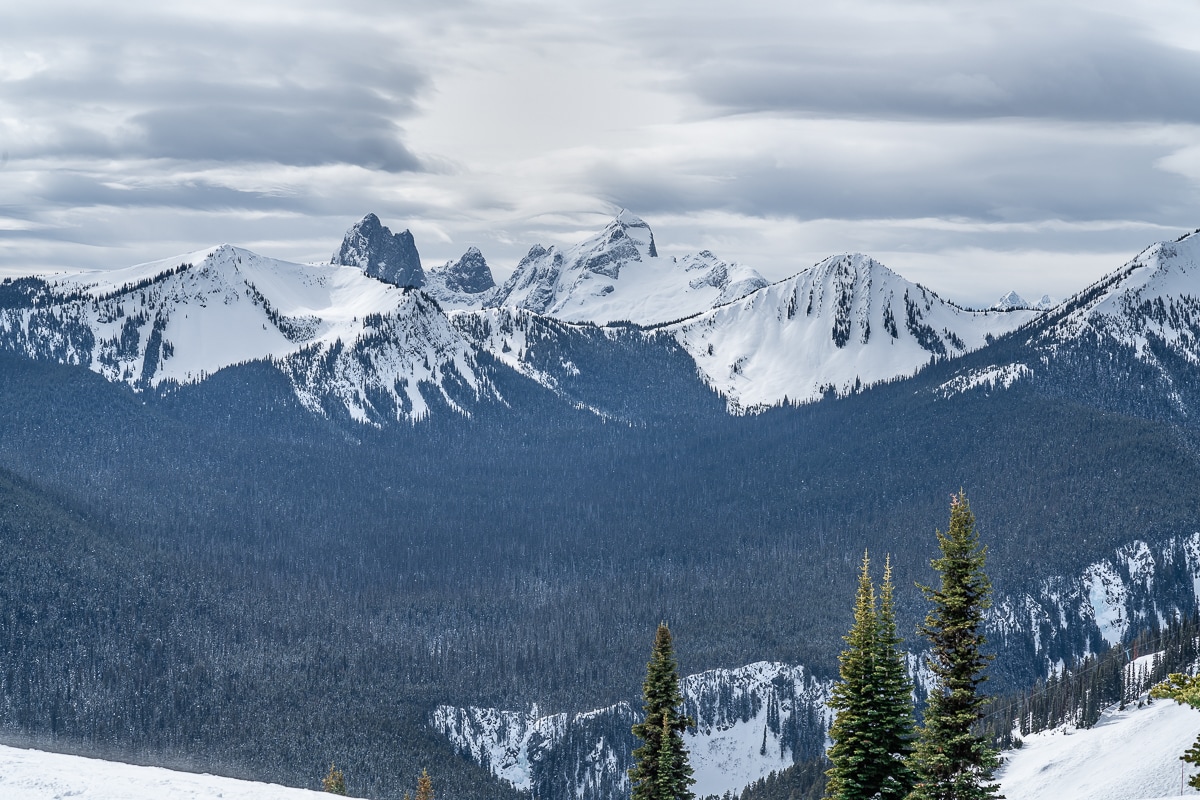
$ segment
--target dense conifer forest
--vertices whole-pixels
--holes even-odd
[[[952,491],[969,488],[997,592],[1027,588],[1042,577],[1071,573],[1136,536],[1154,542],[1200,529],[1200,468],[1193,429],[1152,402],[1143,409],[1129,393],[1067,398],[1033,385],[940,399],[932,391],[949,369],[937,364],[913,381],[892,383],[843,399],[731,418],[718,397],[665,368],[623,399],[623,417],[598,418],[527,382],[502,386],[511,404],[380,430],[303,410],[280,375],[265,363],[232,368],[196,386],[138,394],[86,372],[2,355],[0,363],[0,463],[5,551],[3,730],[11,738],[315,786],[332,760],[345,770],[349,790],[387,797],[401,778],[427,765],[447,797],[500,796],[505,791],[426,728],[427,715],[437,702],[576,711],[636,697],[647,630],[666,617],[681,642],[682,673],[769,658],[798,663],[831,677],[850,610],[827,599],[850,596],[861,550],[893,554],[900,630],[911,631],[925,610],[913,583],[929,581],[929,543]],[[1017,643],[992,666],[994,691],[1030,686],[1046,669]],[[667,414],[654,398],[674,391],[689,413]],[[603,404],[606,385],[577,386],[578,397]],[[611,369],[639,362],[631,349]]]

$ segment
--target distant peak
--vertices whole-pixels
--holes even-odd
[[[478,294],[496,287],[494,279],[486,260],[480,250],[472,245],[457,262],[448,262],[442,270],[446,287],[452,291],[469,294]]]
[[[1005,310],[1026,309],[1031,308],[1031,304],[1015,291],[1011,291],[1004,295],[994,304],[992,308],[998,310]]]

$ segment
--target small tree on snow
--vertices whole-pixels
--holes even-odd
[[[339,769],[331,761],[328,774],[322,779],[322,787],[324,792],[345,796],[347,793],[343,772]]]

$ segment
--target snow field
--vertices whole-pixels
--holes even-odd
[[[1005,764],[997,774],[1002,794],[1010,800],[1144,800],[1150,798],[1195,797],[1198,793],[1185,785],[1181,794],[1181,776],[1194,774],[1193,769],[1178,758],[1200,735],[1200,712],[1167,700],[1157,700],[1142,709],[1130,704],[1125,711],[1109,709],[1092,729],[1059,729],[1033,734],[1025,738],[1023,748],[1005,753]]]
[[[0,796],[7,800],[163,800],[313,800],[330,797],[322,792],[204,774],[197,774],[13,747],[0,746]]]

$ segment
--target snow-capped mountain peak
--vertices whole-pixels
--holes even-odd
[[[1192,233],[1172,242],[1160,242],[1146,249],[1124,266],[1058,306],[1053,322],[1037,337],[1042,344],[1064,340],[1077,340],[1095,335],[1131,348],[1147,363],[1157,363],[1156,347],[1164,345],[1194,364],[1200,364],[1200,233]]]
[[[1034,310],[970,312],[942,300],[932,291],[908,281],[874,259],[861,254],[841,254],[830,257],[791,278],[668,328],[691,354],[711,385],[727,397],[733,411],[778,404],[785,401],[807,402],[830,392],[843,395],[870,384],[913,373],[932,359],[954,357],[983,346],[990,336],[999,336],[1038,316]]]
[[[488,305],[515,307],[573,322],[596,322],[630,321],[640,324],[655,324],[686,317],[766,285],[766,281],[751,269],[726,264],[707,251],[680,259],[659,258],[654,234],[645,221],[624,209],[601,232],[565,250],[535,244]]]
[[[436,299],[445,310],[477,309],[489,304],[495,293],[496,285],[490,268],[481,251],[472,245],[457,261],[448,261],[442,266],[432,268],[426,275],[425,291]]]
[[[1031,304],[1015,291],[1010,291],[999,299],[991,308],[998,310],[1027,309],[1031,307]]]

